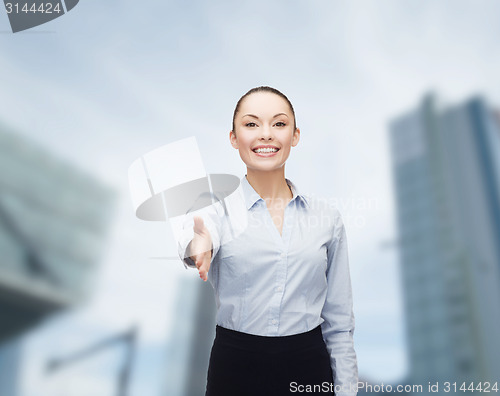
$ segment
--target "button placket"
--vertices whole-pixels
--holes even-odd
[[[291,232],[295,218],[295,208],[296,200],[293,200],[285,209],[283,223],[282,235],[281,236],[274,224],[264,201],[262,207],[266,212],[266,224],[268,228],[273,228],[272,234],[273,234],[280,252],[276,263],[275,292],[270,305],[269,318],[269,334],[277,336],[279,335],[279,317],[287,275],[288,259],[288,250],[291,237]]]
[[[281,310],[281,306],[283,299],[284,291],[286,284],[288,268],[288,251],[291,238],[291,233],[293,229],[296,213],[295,201],[285,209],[283,230],[283,234],[281,239],[281,252],[279,255],[280,258],[277,265],[276,284],[276,291],[275,295],[280,298],[277,304],[278,314]]]

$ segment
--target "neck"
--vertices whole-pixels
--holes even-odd
[[[249,183],[259,195],[262,198],[266,201],[274,201],[280,199],[289,201],[293,196],[293,195],[285,180],[284,167],[273,171],[258,171],[247,168],[247,179]]]

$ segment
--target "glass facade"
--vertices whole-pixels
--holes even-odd
[[[116,194],[109,188],[65,162],[55,158],[42,148],[18,134],[10,132],[4,127],[0,127],[0,252],[0,343],[25,331],[52,313],[81,301],[88,295],[93,276],[103,251],[105,234],[113,212],[112,208]]]
[[[500,371],[500,344],[495,333],[500,323],[500,252],[500,233],[497,221],[499,181],[500,136],[498,124],[482,98],[474,98],[461,105],[448,108],[439,107],[433,95],[427,95],[417,109],[392,121],[390,125],[390,134],[399,239],[399,249],[405,304],[406,328],[410,360],[410,378],[413,383],[426,384],[430,381],[494,380]]]

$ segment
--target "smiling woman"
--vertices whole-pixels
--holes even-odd
[[[285,177],[285,163],[301,138],[292,105],[285,95],[271,87],[258,87],[247,92],[237,103],[233,117],[233,128],[229,133],[230,143],[238,152],[247,169],[246,175],[241,178],[235,209],[227,214],[228,223],[234,223],[233,218],[247,219],[244,231],[229,242],[221,243],[227,233],[222,215],[208,218],[194,217],[193,240],[186,248],[199,271],[200,277],[213,285],[217,302],[216,335],[211,352],[207,380],[206,396],[243,396],[268,395],[277,396],[295,394],[294,386],[321,386],[322,394],[356,395],[357,362],[353,344],[354,321],[345,229],[337,208],[322,204],[321,200],[301,194],[294,183]]]
[[[286,199],[290,194],[286,185],[284,175],[284,165],[290,154],[291,148],[298,144],[300,137],[300,129],[296,127],[295,115],[293,107],[287,97],[279,91],[269,87],[259,87],[249,91],[239,100],[236,106],[233,117],[233,128],[230,132],[230,140],[233,147],[238,150],[241,158],[247,167],[247,176],[251,184],[255,186],[252,181],[259,184],[266,192],[262,191],[271,200]]]

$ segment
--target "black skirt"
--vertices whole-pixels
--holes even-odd
[[[333,378],[329,355],[322,334],[320,326],[307,332],[288,336],[272,337],[254,335],[227,329],[217,325],[215,338],[211,352],[207,380],[206,396],[274,396],[304,394],[334,395],[333,388]]]

